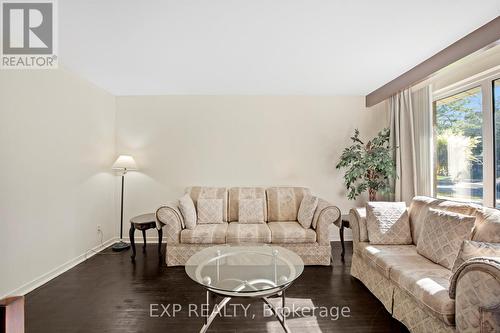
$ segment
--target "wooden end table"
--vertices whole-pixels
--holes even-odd
[[[349,218],[349,214],[342,214],[341,219],[335,222],[334,224],[338,227],[339,227],[339,231],[341,243],[342,250],[341,255],[341,259],[344,263],[345,250],[344,237],[344,228],[350,228]]]
[[[146,249],[146,230],[156,228],[156,218],[154,213],[150,213],[148,214],[144,214],[133,217],[130,221],[131,227],[130,225],[129,235],[131,246],[133,252],[130,259],[135,260],[136,253],[135,240],[134,238],[135,230],[141,230],[143,237],[143,253]],[[158,253],[161,259],[162,255],[161,249],[162,245],[162,237],[163,233],[162,229],[158,229],[158,236],[159,240],[158,245]]]

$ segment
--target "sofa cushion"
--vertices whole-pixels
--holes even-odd
[[[418,257],[423,258],[417,253],[415,245],[377,245],[366,242],[360,242],[356,247],[358,254],[362,256],[372,267],[376,269],[388,279],[390,276],[390,271],[392,267],[402,262],[405,262]]]
[[[206,199],[198,198],[197,208],[198,224],[215,223],[223,223],[223,199]]]
[[[182,230],[180,235],[181,243],[192,244],[222,244],[226,242],[226,232],[228,227],[228,223],[221,223],[217,224],[198,224],[193,230],[187,229]]]
[[[298,222],[294,221],[286,221],[284,222],[270,222],[267,224],[271,231],[271,235],[272,243],[314,243],[316,240],[316,232],[312,229],[304,229]]]
[[[455,301],[449,297],[450,278],[452,274],[451,271],[421,256],[411,258],[392,267],[390,273],[390,279],[397,285],[413,297],[418,302],[423,305],[425,310],[448,325],[454,325],[455,319]]]
[[[495,243],[500,243],[500,212],[496,209],[484,207],[476,212],[476,220],[472,240],[477,241]]]
[[[315,212],[318,205],[318,198],[309,194],[304,196],[300,204],[298,215],[298,221],[302,226],[303,228],[308,229],[310,228],[312,223]]]
[[[271,231],[268,226],[264,223],[258,224],[251,224],[235,222],[231,222],[228,227],[227,232],[226,239],[226,243],[271,243]]]
[[[412,242],[408,215],[405,202],[368,202],[366,206],[367,221],[368,237],[371,244],[411,244]]]
[[[265,223],[264,210],[264,198],[256,198],[254,199],[240,199],[239,202],[238,215],[239,213],[238,222],[243,223]]]
[[[265,188],[259,187],[234,187],[229,189],[229,221],[238,221],[239,217],[239,200],[244,199],[254,199],[258,198],[262,199],[264,203],[263,207],[264,221],[267,221],[267,205]]]
[[[228,204],[227,206],[228,194],[226,188],[218,187],[202,187],[196,186],[198,187],[190,187],[186,189],[186,193],[190,195],[196,208],[198,208],[197,203],[199,199],[222,199],[223,205],[223,221],[227,223],[227,210]]]
[[[446,211],[437,210],[430,208],[426,217],[417,246],[417,252],[434,262],[441,265],[449,270],[451,270],[456,259],[462,243],[464,239],[469,239],[474,225],[475,217]]]
[[[297,216],[300,204],[304,196],[310,193],[308,189],[300,187],[273,187],[266,190],[267,196],[268,217],[268,221],[297,221]]]
[[[197,219],[196,209],[192,200],[188,193],[184,195],[184,196],[179,199],[179,209],[183,217],[184,223],[185,228],[190,229],[194,229],[196,225]]]
[[[475,216],[477,211],[480,209],[480,206],[473,204],[446,200],[423,196],[417,196],[413,198],[409,208],[409,212],[410,226],[412,234],[413,243],[417,245],[421,232],[422,227],[424,224],[427,214],[429,208],[458,213],[471,216]]]
[[[500,257],[500,243],[477,242],[475,241],[464,240],[462,244],[458,255],[456,259],[453,267],[452,272],[455,272],[461,264],[468,260],[472,258],[479,257]]]

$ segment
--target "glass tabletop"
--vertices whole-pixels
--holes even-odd
[[[304,268],[304,264],[301,258],[293,252],[282,247],[261,244],[263,245],[224,245],[209,247],[198,252],[189,258],[184,267],[188,276],[196,282],[216,291],[239,293],[253,293],[283,288],[291,283],[300,276]]]

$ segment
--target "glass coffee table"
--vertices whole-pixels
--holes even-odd
[[[293,252],[282,247],[269,245],[222,245],[206,248],[196,253],[187,260],[185,270],[189,277],[206,288],[206,299],[207,309],[210,309],[210,298],[214,295],[223,297],[222,301],[214,305],[212,313],[205,317],[205,323],[199,332],[206,332],[212,322],[217,315],[233,297],[260,298],[268,305],[286,332],[290,332],[285,320],[285,291],[303,272],[304,264],[301,258]],[[281,296],[282,307],[280,312],[267,298],[276,295]]]

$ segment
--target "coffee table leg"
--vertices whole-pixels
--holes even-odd
[[[345,222],[341,221],[340,231],[341,247],[342,245],[341,259],[343,263],[344,261],[345,250],[344,239],[344,223]]]
[[[215,318],[219,313],[220,310],[224,308],[227,303],[231,300],[231,297],[226,297],[222,299],[222,301],[217,304],[209,316],[207,312],[207,314],[206,318],[205,316],[205,323],[202,328],[201,327],[200,333],[202,333],[206,332]],[[207,290],[207,311],[210,307],[210,291]]]
[[[132,249],[132,252],[131,259],[134,260],[136,255],[135,239],[134,238],[135,228],[133,224],[131,224],[131,226],[129,230],[129,237]]]

